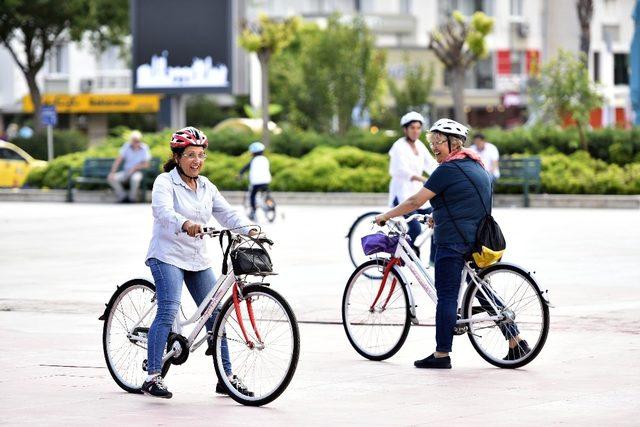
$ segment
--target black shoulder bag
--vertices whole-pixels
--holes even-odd
[[[499,226],[488,210],[476,185],[458,164],[452,162],[465,176],[473,186],[482,204],[485,214],[478,227],[474,244],[474,250],[472,257],[475,263],[481,268],[486,267],[500,260],[506,248],[506,242],[502,232]],[[464,236],[453,218],[446,202],[445,196],[443,190],[442,195],[443,203],[457,231],[464,241]]]

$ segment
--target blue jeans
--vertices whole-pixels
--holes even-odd
[[[408,234],[411,239],[410,245],[416,250],[416,253],[419,253],[419,249],[414,244],[415,240],[422,233],[422,228],[420,224],[417,220],[413,220],[408,223]],[[405,214],[405,218],[415,213],[425,214],[429,214],[433,212],[433,208],[428,208],[426,209],[419,209],[406,215]],[[430,262],[433,263],[435,259],[435,245],[433,241],[433,237],[431,237]],[[399,201],[397,197],[395,197],[392,204],[394,207],[398,205]]]
[[[149,330],[148,339],[148,374],[160,373],[162,368],[162,359],[167,343],[168,336],[179,310],[183,280],[196,305],[200,305],[215,283],[215,277],[210,268],[202,271],[187,271],[150,257],[148,261],[156,286],[157,312]],[[221,340],[221,358],[225,372],[230,375],[232,371],[226,338]],[[206,326],[207,331],[211,331],[220,308],[219,306],[207,321]]]
[[[436,317],[436,351],[441,352],[451,352],[454,330],[457,320],[457,312],[458,298],[461,282],[461,277],[464,266],[466,256],[471,252],[472,245],[464,243],[454,243],[450,244],[437,244],[435,254],[435,284],[437,296]]]
[[[471,244],[463,243],[456,243],[452,244],[438,244],[436,248],[435,261],[435,284],[438,300],[436,310],[436,351],[443,352],[452,352],[453,335],[457,320],[458,297],[460,289],[461,277],[465,261],[473,248]],[[498,324],[505,339],[513,338],[520,333],[516,324],[509,324]],[[491,305],[481,292],[477,292],[476,297],[481,306],[490,315],[497,315]],[[500,297],[484,286],[487,297],[491,299],[498,309],[504,308],[504,304]]]

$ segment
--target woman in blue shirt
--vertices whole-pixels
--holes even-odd
[[[436,310],[436,351],[426,358],[415,362],[415,366],[421,368],[451,368],[451,360],[449,354],[452,349],[453,333],[457,318],[457,301],[464,263],[472,250],[478,226],[485,215],[483,204],[491,207],[491,179],[486,172],[478,155],[464,146],[468,132],[468,128],[452,120],[440,119],[431,128],[427,137],[439,165],[420,190],[404,202],[387,212],[376,217],[376,223],[381,224],[394,217],[400,216],[415,210],[429,200],[433,207],[434,239],[436,247],[435,262],[435,284],[438,300]],[[509,339],[509,347],[514,348],[519,344],[523,348],[526,344],[517,337]],[[474,185],[480,194],[479,198]]]

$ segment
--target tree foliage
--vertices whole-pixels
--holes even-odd
[[[335,129],[343,135],[352,125],[352,113],[357,105],[362,110],[371,109],[380,98],[384,89],[386,70],[386,52],[375,49],[373,36],[363,21],[359,17],[351,21],[346,21],[336,14],[328,19],[326,28],[322,29],[314,24],[308,24],[303,27],[292,44],[274,59],[274,71],[270,83],[274,91],[275,101],[285,107],[289,121],[302,127],[323,131]]]
[[[261,109],[263,124],[262,142],[268,147],[270,138],[268,124],[270,119],[269,108],[269,69],[271,57],[279,52],[292,42],[300,25],[300,21],[298,17],[288,18],[282,21],[273,19],[262,13],[256,22],[246,23],[239,39],[240,45],[249,52],[255,52],[260,62],[262,83]]]
[[[584,131],[588,125],[591,111],[601,107],[603,100],[589,76],[588,71],[580,57],[572,53],[560,50],[557,56],[550,61],[542,68],[539,82],[532,89],[532,99],[537,103],[536,108],[542,113],[541,120],[562,123],[568,119],[575,122],[579,132],[581,145],[585,151],[588,147]]]
[[[493,28],[494,20],[482,12],[475,12],[469,20],[458,11],[454,11],[450,19],[431,33],[429,47],[446,68],[452,75],[452,96],[454,107],[454,119],[461,122],[466,122],[466,115],[464,111],[464,89],[465,71],[471,67],[477,60],[485,58],[488,53],[486,38]]]
[[[40,113],[41,99],[40,90],[35,77],[43,66],[48,54],[55,45],[67,39],[78,41],[86,37],[99,48],[120,42],[125,35],[129,33],[128,8],[128,0],[66,0],[62,1],[50,0],[0,0],[0,41],[8,50],[22,72],[28,85],[35,109],[35,125],[40,126]]]

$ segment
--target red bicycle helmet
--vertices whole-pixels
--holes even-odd
[[[184,148],[190,146],[201,146],[206,149],[208,146],[208,140],[206,136],[203,132],[192,126],[188,126],[175,132],[172,137],[170,142],[170,146],[172,149],[177,148]]]

